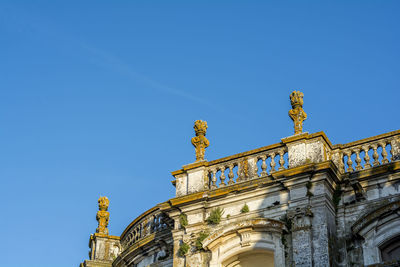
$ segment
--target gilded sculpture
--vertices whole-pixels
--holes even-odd
[[[96,230],[97,233],[99,233],[107,235],[109,234],[109,231],[107,227],[108,226],[109,218],[109,212],[106,210],[108,210],[109,202],[108,198],[104,196],[105,197],[100,197],[98,200],[99,207],[99,211],[97,213],[96,219],[98,222],[98,227]]]
[[[194,126],[194,128],[196,136],[191,139],[192,144],[195,148],[196,156],[196,161],[202,161],[204,160],[205,150],[209,145],[209,140],[205,137],[207,129],[207,122],[205,121],[200,120],[196,120]]]
[[[291,104],[292,108],[289,112],[289,116],[293,121],[294,123],[295,135],[302,133],[303,123],[303,121],[307,118],[307,114],[304,112],[303,107],[303,93],[299,91],[293,91],[290,95]]]

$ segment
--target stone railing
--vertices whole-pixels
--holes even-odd
[[[204,160],[183,166],[183,168],[172,173],[176,180],[172,182],[176,187],[176,196],[178,197],[207,190],[213,190],[237,184],[248,180],[267,177],[276,172],[290,168],[294,168],[313,163],[321,163],[330,160],[332,160],[338,168],[340,173],[348,173],[378,166],[400,159],[400,130],[399,130],[345,144],[332,145],[324,133],[320,132],[312,134],[304,133],[283,138],[280,143],[241,153],[209,162]]]
[[[335,145],[331,152],[332,158],[336,163],[342,173],[358,171],[382,165],[399,159],[399,150],[400,130],[368,138],[342,145]]]
[[[154,207],[141,215],[132,222],[124,231],[121,236],[121,244],[124,250],[125,249],[139,242],[147,237],[154,235],[158,232],[168,229],[172,229],[172,224],[171,219],[161,212],[158,207]]]
[[[288,168],[287,165],[287,154],[288,150],[285,144],[279,144],[239,154],[209,162],[206,172],[208,177],[208,186],[210,190],[231,185],[252,179],[266,177],[274,172]]]

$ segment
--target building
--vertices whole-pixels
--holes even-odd
[[[109,215],[107,211],[108,202],[106,198],[99,198],[98,229],[90,238],[90,259],[80,264],[85,267],[96,266],[131,267],[158,266],[224,267],[297,266],[400,266],[400,130],[344,144],[333,145],[323,132],[310,134],[302,132],[302,123],[307,117],[303,109],[303,93],[294,91],[290,96],[292,107],[288,114],[294,122],[295,135],[281,139],[278,143],[212,161],[204,161],[204,154],[209,142],[206,137],[207,122],[196,120],[194,128],[197,135],[191,139],[195,147],[197,161],[171,173],[175,178],[176,196],[150,209],[135,219],[119,237],[109,235],[107,227]]]

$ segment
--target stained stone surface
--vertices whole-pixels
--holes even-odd
[[[342,145],[331,145],[323,133],[311,134],[306,133],[282,139],[281,143],[232,156],[212,162],[201,162],[187,165],[181,170],[174,172],[176,192],[176,197],[158,205],[134,221],[121,236],[122,250],[113,252],[112,260],[104,263],[105,255],[111,255],[110,242],[107,238],[97,238],[94,242],[96,262],[92,260],[83,262],[83,266],[142,267],[146,266],[157,267],[165,266],[182,267],[194,266],[221,267],[234,266],[250,252],[264,253],[273,256],[273,266],[341,266],[396,266],[396,261],[384,262],[381,249],[400,235],[400,162],[396,157],[399,153],[398,139],[400,131],[396,131]],[[228,170],[229,166],[236,166],[237,170],[231,184],[223,186],[219,180],[215,188],[208,188],[210,173],[217,170]],[[224,210],[219,223],[215,225],[206,222],[212,211],[217,208]],[[371,155],[369,168],[362,153],[364,147]],[[185,243],[189,247],[184,256],[179,253]],[[187,224],[181,226],[180,217],[186,214]],[[199,242],[200,233],[206,233],[207,237]],[[286,155],[288,163],[283,160],[275,155]],[[242,212],[243,205],[248,205],[248,211]],[[128,245],[124,245],[126,240],[132,240]],[[391,152],[387,144],[391,144]],[[263,170],[268,173],[260,174]],[[346,155],[351,155],[349,160]]]

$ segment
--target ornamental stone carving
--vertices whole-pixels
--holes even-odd
[[[295,135],[302,133],[303,123],[303,121],[307,118],[307,114],[304,111],[302,107],[303,107],[303,93],[299,91],[293,91],[290,95],[291,104],[292,108],[289,112],[289,117],[293,120],[294,124]]]
[[[205,150],[209,145],[209,140],[205,137],[207,128],[207,122],[205,121],[200,120],[196,120],[194,126],[194,131],[195,129],[196,136],[191,139],[192,144],[195,148],[196,156],[196,161],[202,161],[204,160]]]
[[[96,230],[97,233],[99,233],[107,235],[109,234],[109,231],[107,227],[108,226],[109,218],[108,205],[109,207],[109,201],[107,197],[100,197],[98,200],[99,207],[99,211],[97,213],[96,219],[98,222],[98,227]]]

